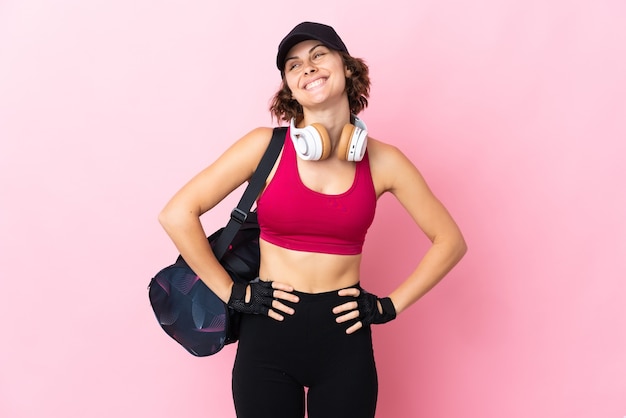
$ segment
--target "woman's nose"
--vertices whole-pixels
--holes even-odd
[[[316,70],[316,68],[312,65],[309,64],[305,69],[305,74],[307,74],[307,75],[315,72]]]

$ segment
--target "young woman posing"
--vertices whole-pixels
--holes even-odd
[[[369,83],[368,68],[362,60],[350,56],[345,45],[331,26],[305,21],[294,28],[280,43],[276,62],[283,78],[282,88],[274,97],[271,110],[275,117],[291,124],[283,149],[257,202],[261,256],[259,280],[247,285],[235,285],[211,252],[199,218],[251,177],[271,138],[272,128],[256,128],[237,141],[212,164],[187,183],[161,211],[159,220],[192,269],[197,273],[222,300],[243,314],[233,376],[233,397],[239,418],[254,417],[290,418],[303,417],[306,409],[310,418],[362,418],[374,416],[378,389],[370,326],[391,321],[436,285],[466,253],[466,245],[460,230],[442,203],[434,196],[416,167],[395,147],[368,136],[364,124],[355,116],[367,106]],[[374,218],[377,199],[386,192],[392,193],[433,244],[411,273],[388,297],[379,298],[360,287],[362,248],[366,233]]]

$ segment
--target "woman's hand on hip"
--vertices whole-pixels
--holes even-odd
[[[288,301],[294,303],[298,302],[299,298],[292,293],[294,289],[290,286],[280,282],[264,281],[257,278],[247,284],[239,283],[234,283],[231,291],[231,295],[228,302],[228,306],[241,313],[266,315],[281,322],[284,318],[283,314],[293,315],[295,311],[292,307],[286,305],[281,301]]]
[[[336,320],[339,324],[348,321],[358,319],[358,322],[350,326],[346,331],[347,335],[355,332],[364,326],[368,326],[372,324],[382,324],[390,321],[396,318],[396,311],[392,301],[389,297],[379,298],[375,295],[368,292],[360,288],[355,287],[351,288],[343,289],[338,292],[339,296],[344,296],[353,297],[357,300],[350,301],[338,306],[333,309],[333,313],[339,315]]]
[[[360,315],[358,308],[358,304],[356,300],[352,300],[333,308],[333,314],[339,315],[336,319],[337,323],[344,323],[353,320],[358,319]],[[338,291],[339,296],[344,296],[358,298],[361,292],[359,288],[352,288],[342,289]],[[363,327],[362,321],[358,321],[345,330],[347,334],[351,334]]]

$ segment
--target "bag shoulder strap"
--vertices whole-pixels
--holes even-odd
[[[251,178],[237,206],[231,213],[230,219],[215,244],[213,251],[218,260],[222,258],[239,229],[249,216],[251,207],[261,190],[271,170],[275,163],[284,143],[287,129],[286,127],[277,127],[273,129],[273,134],[269,145]]]

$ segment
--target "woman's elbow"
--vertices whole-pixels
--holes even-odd
[[[164,207],[159,213],[157,218],[159,223],[163,229],[167,231],[171,228],[172,222],[172,217],[169,211],[167,211]]]
[[[462,235],[459,232],[459,236],[456,241],[455,250],[457,256],[457,260],[461,260],[467,252],[468,251],[468,247],[467,243]]]
[[[184,229],[189,227],[189,226],[198,222],[201,214],[200,209],[192,205],[174,201],[175,202],[170,202],[158,213],[158,220],[161,226],[167,231],[183,228]]]
[[[168,204],[159,212],[158,217],[158,222],[166,231],[172,228],[177,224],[181,222],[181,218],[180,211],[175,209],[172,205]]]
[[[164,209],[163,209],[158,213],[158,217],[157,217],[159,224],[163,227],[168,224],[168,212]]]

